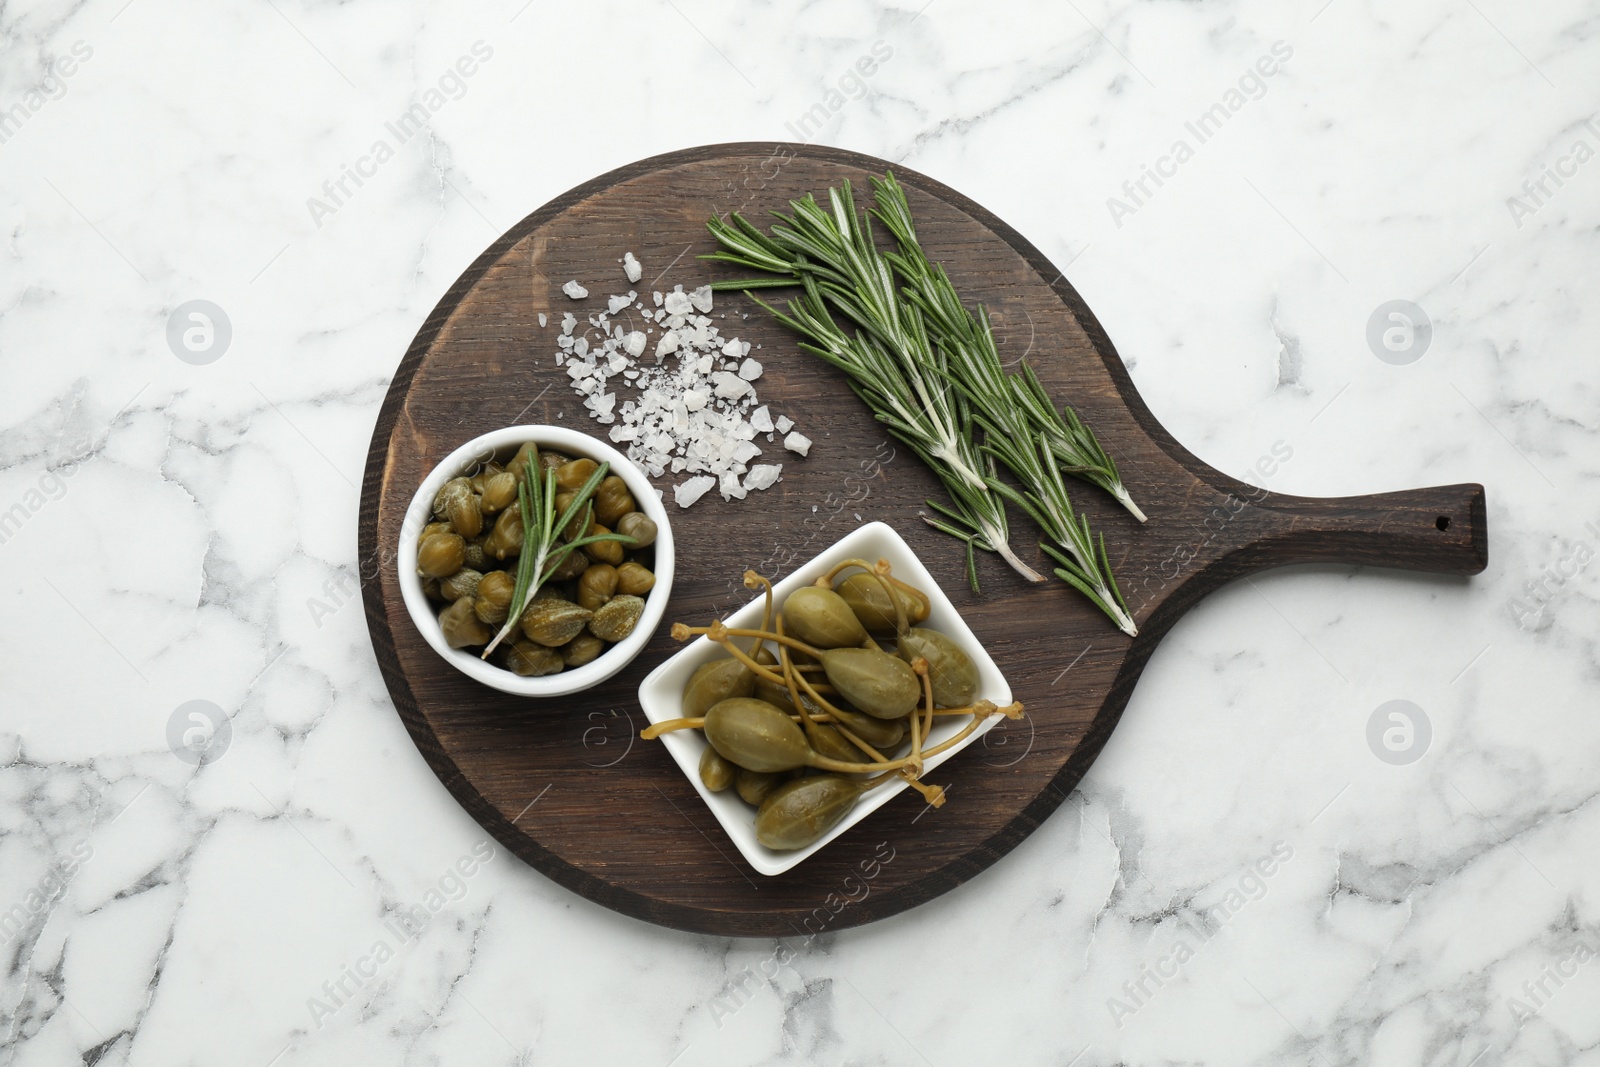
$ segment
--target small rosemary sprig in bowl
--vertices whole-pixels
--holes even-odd
[[[593,518],[592,495],[609,472],[609,462],[600,462],[557,519],[554,506],[556,493],[555,470],[541,467],[536,452],[524,468],[524,476],[518,487],[518,503],[523,519],[523,545],[519,556],[510,613],[504,625],[485,648],[480,658],[485,659],[520,625],[522,616],[540,588],[571,554],[587,545],[603,541],[617,541],[631,546],[633,539],[617,533],[588,534]],[[559,532],[567,530],[581,512],[584,535],[565,542],[559,540]]]

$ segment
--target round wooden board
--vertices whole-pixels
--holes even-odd
[[[639,162],[593,180],[534,212],[488,249],[444,295],[402,360],[378,419],[363,487],[359,535],[366,611],[375,651],[395,704],[429,765],[481,824],[536,869],[590,900],[657,924],[726,936],[792,936],[851,927],[912,908],[975,876],[1014,847],[1062,802],[1106,741],[1151,650],[1184,609],[1213,587],[1262,567],[1290,562],[1345,561],[1472,574],[1487,561],[1482,487],[1465,485],[1332,501],[1275,496],[1212,471],[1175,443],[1143,407],[1105,333],[1061,274],[1023,238],[979,206],[930,179],[899,167],[929,256],[944,264],[965,298],[988,305],[1008,362],[1027,356],[1054,398],[1074,404],[1112,454],[1151,521],[1141,526],[1100,492],[1075,484],[1074,500],[1102,535],[1142,634],[1130,640],[1062,583],[1028,587],[996,558],[979,554],[980,594],[967,588],[961,545],[922,523],[923,500],[941,493],[931,473],[874,421],[837,372],[796,348],[795,339],[740,293],[717,294],[718,328],[761,346],[760,397],[816,442],[806,459],[767,444],[767,459],[784,462],[782,482],[743,501],[724,502],[713,491],[688,511],[671,507],[679,561],[667,619],[705,623],[748,598],[737,577],[750,566],[775,579],[867,520],[888,521],[924,560],[998,663],[1027,711],[937,771],[951,801],[933,812],[909,791],[789,873],[768,879],[749,869],[663,747],[639,740],[638,682],[677,648],[664,624],[640,658],[606,684],[577,696],[542,702],[512,698],[466,680],[428,649],[407,617],[392,567],[401,518],[419,482],[441,458],[470,437],[512,423],[554,423],[605,434],[584,412],[553,359],[561,314],[591,315],[613,293],[691,288],[731,273],[694,257],[714,249],[704,221],[736,209],[757,220],[796,197],[851,179],[864,202],[867,177],[891,166],[874,158],[808,145],[734,144],[691,149]],[[1032,526],[1017,516],[1013,544],[1043,572]],[[645,264],[645,280],[629,286],[618,261],[630,250]],[[574,303],[559,287],[575,277],[592,292]],[[859,897],[862,871],[875,871],[869,895]]]

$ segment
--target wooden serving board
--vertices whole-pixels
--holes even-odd
[[[980,553],[981,595],[968,590],[960,545],[919,520],[924,498],[941,494],[933,475],[903,446],[890,440],[835,370],[796,348],[795,339],[740,293],[717,294],[718,327],[761,346],[760,397],[816,441],[806,460],[778,449],[783,481],[743,501],[723,502],[714,491],[686,512],[671,506],[679,562],[666,622],[634,664],[594,691],[544,702],[513,698],[468,681],[429,650],[407,616],[392,567],[402,516],[423,476],[467,438],[513,423],[554,423],[606,432],[587,417],[553,358],[560,315],[571,309],[584,319],[612,293],[695,286],[732,272],[694,257],[713,250],[705,219],[737,208],[751,218],[849,178],[861,189],[889,163],[844,151],[801,145],[727,144],[686,150],[630,164],[570,191],[522,220],[477,259],[427,318],[397,370],[375,428],[362,493],[359,546],[368,628],[393,701],[430,766],[478,822],[532,866],[585,898],[652,923],[720,935],[793,936],[860,925],[918,905],[977,875],[1017,845],[1060,805],[1107,740],[1152,650],[1186,609],[1217,586],[1275,565],[1329,561],[1472,575],[1487,565],[1484,488],[1472,483],[1336,500],[1272,495],[1208,468],[1174,440],[1147,411],[1103,328],[1062,274],[1020,235],[977,204],[933,180],[899,167],[925,245],[968,300],[986,302],[1005,339],[1007,360],[1025,351],[1053,397],[1074,404],[1112,454],[1150,521],[1141,526],[1101,492],[1073,482],[1074,500],[1101,533],[1141,632],[1130,640],[1063,583],[1028,587],[997,559]],[[748,598],[737,577],[750,566],[776,579],[856,526],[859,518],[892,524],[935,574],[1028,708],[1025,720],[996,730],[933,776],[951,791],[948,805],[931,812],[909,791],[788,874],[767,879],[748,868],[662,746],[639,740],[638,682],[679,647],[667,633],[673,619],[704,624]],[[1014,514],[1014,545],[1043,572],[1030,523]],[[644,282],[628,286],[618,260],[632,250],[645,266]],[[559,289],[571,277],[590,287],[590,299],[574,304]]]

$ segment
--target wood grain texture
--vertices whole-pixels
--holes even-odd
[[[518,422],[549,422],[604,432],[579,407],[552,355],[561,313],[591,314],[607,294],[629,290],[618,260],[631,249],[646,266],[640,293],[729,275],[693,257],[713,249],[704,220],[736,208],[755,218],[803,194],[884,170],[884,161],[836,150],[799,145],[739,144],[701,147],[639,162],[582,185],[535,212],[494,243],[443,296],[404,357],[377,420],[363,488],[358,536],[366,614],[378,660],[395,704],[425,758],[450,790],[495,837],[547,876],[591,900],[656,924],[722,935],[785,936],[856,926],[919,905],[975,876],[1016,846],[1063,801],[1105,743],[1153,649],[1182,613],[1209,591],[1268,566],[1330,561],[1471,575],[1487,565],[1483,487],[1457,485],[1337,500],[1273,495],[1208,468],[1173,440],[1143,405],[1110,341],[1076,292],[1040,252],[986,210],[937,182],[898,167],[928,250],[970,300],[985,302],[997,321],[1007,361],[1027,356],[1054,397],[1074,404],[1113,455],[1151,521],[1141,527],[1102,493],[1074,483],[1074,499],[1101,533],[1142,633],[1130,641],[1063,583],[1029,588],[993,556],[980,558],[981,595],[966,588],[960,545],[919,521],[923,499],[940,493],[932,474],[878,427],[835,370],[796,349],[794,339],[740,294],[718,294],[719,328],[762,346],[761,400],[793,416],[816,443],[807,460],[785,453],[782,482],[739,503],[709,495],[689,511],[673,510],[679,572],[666,619],[704,623],[745,600],[737,576],[748,566],[776,578],[866,520],[883,519],[900,531],[949,593],[1028,708],[1026,720],[998,728],[935,775],[951,802],[932,813],[909,791],[789,874],[769,879],[749,870],[662,747],[635,739],[644,722],[635,693],[640,679],[676,649],[664,626],[630,668],[595,690],[546,703],[516,699],[477,685],[447,667],[417,636],[402,603],[392,566],[402,514],[421,479],[450,450],[479,433]],[[1038,561],[1033,527],[1015,515],[1013,540],[1026,560]],[[594,294],[579,306],[559,292],[565,279],[579,278]],[[859,903],[860,871],[893,850]]]

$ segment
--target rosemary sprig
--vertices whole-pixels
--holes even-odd
[[[484,659],[515,629],[538,590],[573,552],[587,545],[608,540],[632,544],[634,539],[621,534],[611,533],[588,535],[593,513],[591,497],[608,472],[608,463],[601,462],[557,519],[554,508],[556,492],[554,469],[544,469],[542,476],[537,473],[541,465],[536,450],[524,469],[524,478],[518,486],[518,502],[524,525],[522,550],[519,557],[510,611],[506,623],[481,654]],[[559,532],[566,530],[582,508],[585,535],[563,543],[558,540]]]
[[[950,452],[935,456],[917,422],[903,418],[907,386],[894,359],[875,338],[862,332],[846,333],[830,315],[817,282],[806,274],[801,298],[789,301],[787,313],[751,296],[781,323],[805,338],[799,346],[847,372],[850,386],[876,416],[938,476],[955,506],[947,507],[929,499],[926,503],[939,517],[922,516],[929,525],[966,542],[967,574],[972,589],[979,589],[973,548],[995,552],[1031,583],[1045,579],[1014,554],[1009,544],[1009,531],[1003,504],[989,486],[994,464],[981,461],[972,440],[970,419],[959,395],[940,382],[938,390],[956,422]],[[908,335],[921,338],[921,348],[931,356],[919,313],[910,308]],[[959,458],[963,470],[979,472],[976,481],[956,472],[956,464],[941,461],[951,453]]]
[[[1019,375],[1008,376],[1002,367],[989,319],[981,304],[976,317],[965,307],[943,268],[930,262],[919,241],[904,189],[889,172],[884,179],[870,178],[876,199],[873,213],[895,237],[899,251],[885,256],[906,283],[908,297],[924,308],[936,343],[944,345],[948,338],[964,345],[969,358],[970,383],[981,388],[972,398],[975,409],[992,420],[1012,410],[1021,410],[1047,443],[1063,471],[1106,490],[1142,523],[1147,518],[1128,493],[1114,461],[1070,406],[1058,410],[1042,387],[1032,367],[1024,362]],[[1007,377],[1019,380],[1025,388],[1008,388]]]
[[[842,189],[829,190],[831,215],[810,196],[791,202],[793,215],[776,214],[780,221],[769,238],[736,212],[729,224],[713,218],[707,225],[725,251],[704,257],[786,276],[778,281],[804,288],[800,297],[787,302],[787,314],[751,296],[780,321],[806,339],[801,346],[847,373],[852,388],[893,434],[913,449],[946,485],[953,507],[927,502],[939,517],[922,516],[931,525],[967,543],[969,583],[978,588],[973,548],[994,551],[1031,583],[1045,580],[1011,550],[1003,503],[990,487],[987,469],[972,441],[970,415],[960,393],[950,387],[940,351],[930,343],[921,311],[899,299],[890,267],[874,245],[865,214],[857,211],[847,182]],[[849,333],[835,322],[828,305],[840,310],[860,328]],[[739,289],[762,287],[740,282]]]

